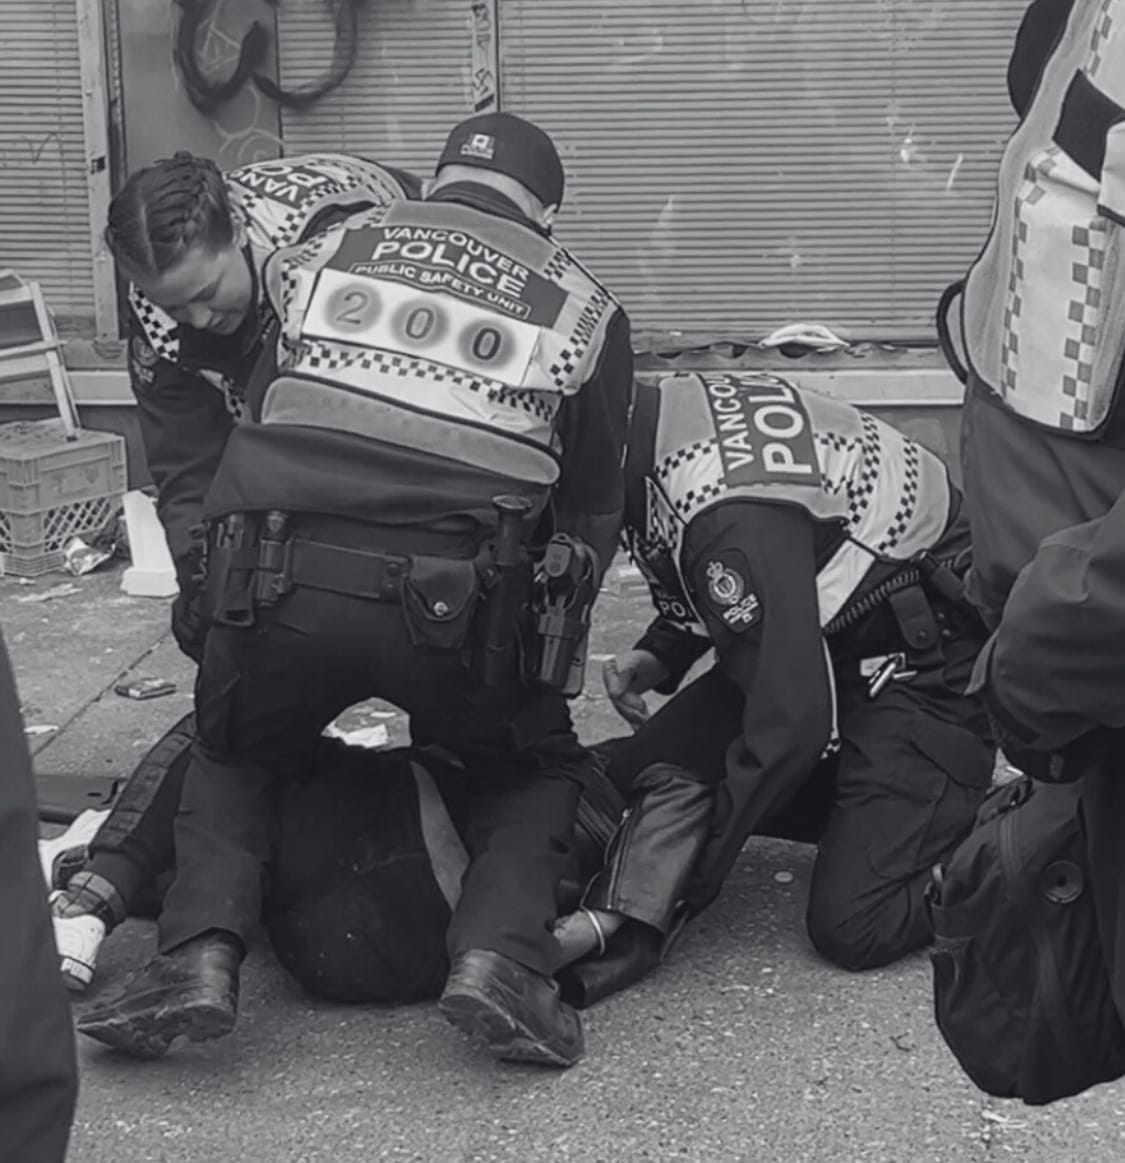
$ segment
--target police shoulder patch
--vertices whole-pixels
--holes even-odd
[[[723,549],[706,560],[702,570],[706,580],[706,601],[713,614],[735,632],[741,632],[757,624],[762,618],[762,604],[751,588],[749,566],[744,555],[736,549]]]
[[[133,336],[131,343],[131,352],[134,362],[141,367],[151,368],[158,362],[159,356],[151,344],[145,336],[138,334]]]

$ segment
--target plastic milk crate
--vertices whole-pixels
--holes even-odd
[[[0,423],[0,574],[36,577],[61,565],[64,547],[71,537],[93,535],[102,529],[120,506],[126,486],[126,456],[124,439],[116,434],[80,429],[68,440],[60,419]]]

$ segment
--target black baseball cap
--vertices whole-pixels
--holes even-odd
[[[565,183],[563,165],[553,141],[542,129],[515,115],[503,111],[474,116],[458,124],[449,135],[438,162],[437,170],[451,164],[474,166],[504,174],[520,182],[546,205],[558,205],[562,201]]]

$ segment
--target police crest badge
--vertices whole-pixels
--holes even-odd
[[[158,362],[159,356],[153,347],[143,335],[135,335],[132,340],[131,349],[133,358],[140,367],[151,368]]]
[[[707,562],[705,569],[707,581],[707,598],[714,612],[733,632],[740,632],[758,623],[762,615],[762,608],[758,597],[749,589],[744,562],[734,560],[736,554],[727,552],[720,554]]]

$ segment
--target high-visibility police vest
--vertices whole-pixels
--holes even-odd
[[[251,261],[258,278],[267,257],[278,248],[298,242],[321,214],[332,208],[355,206],[358,210],[408,196],[398,177],[376,163],[345,155],[315,154],[255,163],[229,171],[224,178],[234,214],[245,226]],[[131,284],[128,301],[155,355],[175,363],[179,358],[178,325],[171,316]],[[226,393],[231,410],[237,410],[232,387],[220,373],[203,370],[201,374]]]
[[[683,553],[686,528],[696,516],[731,499],[796,504],[818,521],[838,523],[845,540],[817,574],[820,623],[824,627],[844,606],[875,562],[904,561],[939,542],[950,518],[951,490],[945,466],[939,458],[892,427],[850,405],[799,388],[779,376],[756,372],[677,374],[662,380],[653,467],[646,479],[646,518],[644,531],[631,531],[633,556],[650,585],[661,615],[703,637],[708,634],[690,595]]]
[[[260,422],[333,428],[489,470],[527,484],[529,496],[543,496],[559,473],[556,421],[561,404],[592,376],[617,302],[560,244],[508,220],[450,202],[399,202],[363,214],[307,244],[278,252],[264,270],[266,289],[281,322],[279,365],[283,375],[269,387],[262,404]]]
[[[1125,345],[1125,65],[1125,0],[1081,0],[1074,4],[1062,35],[1046,64],[1030,106],[1006,148],[1000,165],[993,227],[983,251],[968,274],[962,305],[962,330],[969,364],[1015,413],[1051,428],[1081,434],[1094,433],[1108,416],[1120,386]]]

